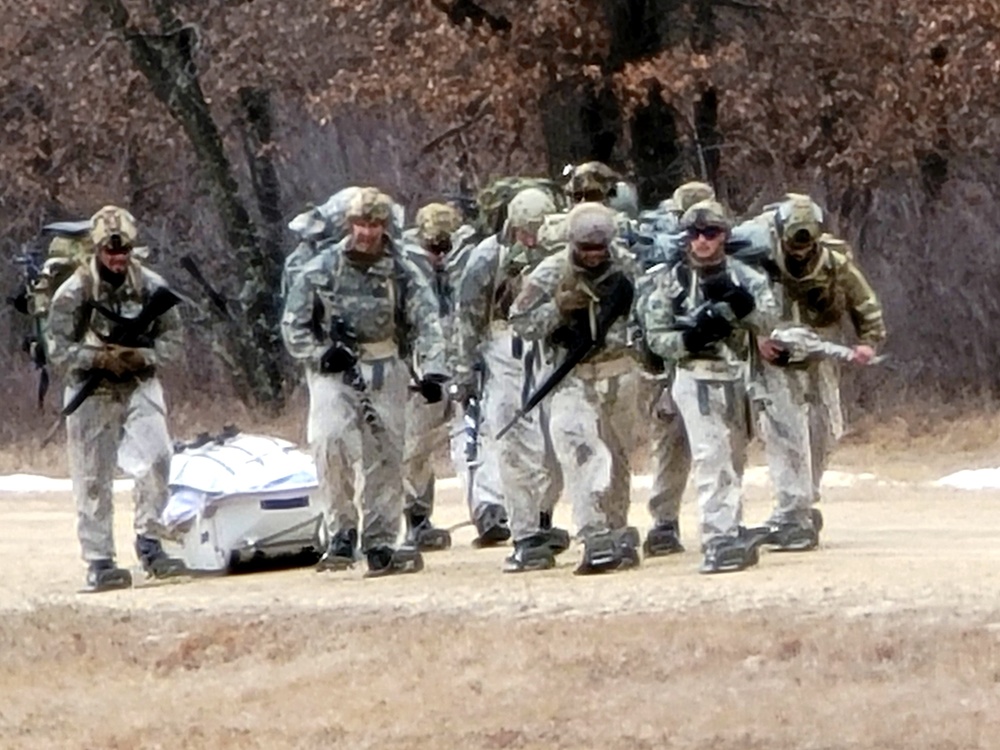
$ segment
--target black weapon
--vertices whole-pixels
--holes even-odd
[[[373,434],[377,436],[384,432],[384,426],[368,392],[367,384],[361,371],[358,356],[358,347],[357,336],[349,324],[341,316],[331,316],[330,323],[329,336],[333,345],[343,347],[353,354],[354,363],[343,372],[343,382],[354,390],[358,395],[363,420],[369,427]]]
[[[223,316],[228,319],[232,319],[226,298],[219,291],[215,289],[202,273],[191,255],[185,255],[180,260],[181,267],[190,274],[195,281],[202,289],[216,308],[220,311]]]
[[[496,435],[497,440],[501,439],[516,423],[542,401],[578,364],[603,347],[607,333],[617,318],[630,314],[634,296],[634,286],[623,274],[617,273],[605,280],[603,286],[608,291],[601,298],[596,317],[594,336],[591,331],[589,320],[578,320],[573,328],[576,342],[570,349],[562,362],[524,403],[513,418]],[[583,317],[589,318],[589,310],[583,310]]]
[[[149,329],[157,319],[181,302],[182,298],[170,289],[162,286],[155,289],[138,314],[133,318],[126,318],[94,304],[92,309],[113,321],[115,325],[110,334],[102,339],[105,344],[112,344],[125,347],[148,347],[153,345],[149,335]],[[74,413],[109,374],[99,369],[87,372],[84,380],[74,396],[61,412],[64,417]]]

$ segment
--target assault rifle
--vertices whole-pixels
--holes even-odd
[[[342,373],[343,382],[350,387],[358,394],[361,410],[361,416],[371,430],[373,435],[378,436],[384,432],[384,426],[369,394],[367,385],[361,370],[358,358],[359,347],[356,334],[351,326],[342,317],[334,315],[330,320],[330,329],[329,337],[334,347],[343,347],[353,355],[354,363]]]
[[[597,312],[593,335],[591,330],[588,310],[584,310],[582,316],[574,316],[569,332],[577,342],[570,347],[563,361],[525,402],[512,419],[496,435],[497,440],[501,439],[515,424],[535,407],[580,363],[604,346],[606,336],[610,328],[618,318],[629,314],[634,298],[634,286],[623,274],[617,273],[605,280],[605,294],[597,295],[602,299]]]
[[[811,329],[804,326],[793,326],[774,330],[769,338],[780,345],[785,353],[777,364],[792,367],[823,359],[832,359],[848,362],[852,362],[854,353],[852,347],[828,341]],[[879,355],[870,360],[869,365],[880,364],[886,360],[886,355]]]
[[[102,339],[103,343],[125,347],[146,348],[153,346],[153,342],[149,335],[149,330],[156,320],[182,301],[180,296],[163,285],[155,289],[138,314],[133,318],[126,318],[98,305],[92,305],[93,310],[109,319],[115,324],[110,334]],[[61,412],[61,417],[72,415],[110,374],[102,370],[92,370],[87,373],[83,382],[74,396]]]

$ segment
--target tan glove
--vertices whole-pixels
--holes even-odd
[[[143,369],[148,366],[145,358],[139,349],[112,344],[108,344],[95,353],[93,364],[94,369],[105,371],[117,377]]]
[[[564,281],[558,287],[555,294],[555,303],[560,312],[567,314],[572,313],[573,311],[585,308],[589,305],[591,298],[575,281]]]

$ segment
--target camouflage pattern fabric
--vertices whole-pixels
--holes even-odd
[[[648,444],[652,485],[647,507],[655,525],[678,521],[683,496],[691,469],[691,453],[682,418],[670,394],[670,381],[642,373],[638,379],[639,397],[639,414],[649,426]]]
[[[518,291],[523,270],[538,259],[536,250],[517,245],[505,245],[495,234],[482,242],[471,252],[459,285],[457,325],[458,351],[455,370],[457,381],[468,380],[474,361],[482,361],[485,366],[481,452],[486,462],[495,461],[503,492],[502,501],[508,511],[514,541],[538,532],[539,511],[551,512],[562,491],[561,476],[554,455],[548,428],[547,406],[516,424],[498,445],[491,436],[514,417],[528,391],[536,384],[538,371],[542,365],[538,350],[514,335],[506,319],[507,311]],[[476,485],[481,474],[487,479],[489,472],[479,472]],[[487,489],[476,486],[477,494]]]
[[[67,442],[78,521],[78,532],[84,560],[114,559],[112,484],[116,464],[135,481],[134,497],[135,505],[134,527],[137,535],[158,537],[160,515],[167,502],[169,470],[172,447],[166,423],[166,411],[161,384],[151,370],[122,382],[104,382],[67,420]],[[125,282],[116,289],[97,276],[96,260],[92,260],[61,285],[52,300],[46,330],[50,360],[66,381],[65,400],[68,404],[86,374],[93,366],[95,355],[101,346],[99,337],[110,334],[113,323],[90,308],[92,302],[125,317],[135,317],[153,290],[166,284],[161,277],[132,260]],[[140,350],[152,368],[181,357],[183,340],[180,313],[175,307],[160,317],[149,330],[154,346]]]
[[[653,282],[645,285],[637,307],[647,343],[653,352],[675,367],[671,393],[687,433],[698,497],[703,546],[716,538],[737,536],[742,516],[742,496],[741,485],[747,437],[745,384],[748,370],[749,345],[748,333],[767,335],[778,318],[778,305],[771,292],[767,278],[736,260],[726,259],[722,269],[732,281],[752,294],[756,309],[739,322],[731,335],[708,351],[694,353],[686,351],[681,331],[677,329],[677,317],[692,314],[703,301],[699,281],[700,271],[685,264],[654,274]]]
[[[615,412],[629,411],[630,406],[619,399],[625,382],[637,369],[628,340],[628,316],[622,316],[613,323],[607,334],[604,347],[575,368],[550,396],[551,442],[562,466],[564,480],[573,504],[573,514],[578,533],[584,537],[624,527],[627,523],[630,475],[625,439],[613,420]],[[520,293],[510,308],[509,318],[514,331],[529,341],[543,341],[566,322],[556,304],[556,293],[562,287],[586,287],[593,295],[590,304],[595,315],[600,297],[595,291],[601,280],[616,272],[634,279],[634,266],[613,251],[610,265],[596,278],[573,262],[571,250],[567,249],[545,259],[529,274]],[[550,359],[558,363],[565,355],[564,350],[557,346]]]
[[[464,426],[460,405],[447,400],[437,404],[427,404],[419,394],[411,394],[407,402],[403,477],[407,508],[414,507],[428,515],[432,512],[434,484],[433,455],[443,445],[448,444],[455,473],[464,481],[468,480],[464,456]],[[443,268],[436,268],[427,252],[417,244],[407,245],[407,256],[424,276],[437,297],[439,314],[447,348],[450,371],[458,357],[455,327],[456,290],[465,266],[472,254],[465,239],[469,236],[468,227],[458,227],[451,233],[452,251],[446,256]],[[486,448],[489,438],[481,436],[480,455],[482,463],[476,470],[474,491],[465,495],[471,498],[470,514],[480,506],[488,502],[503,504],[496,451]],[[423,228],[426,237],[433,237],[437,227],[434,221],[444,222],[450,229],[452,216],[443,212],[425,212]]]
[[[358,511],[354,500],[358,489],[365,526],[360,530],[363,550],[382,544],[395,546],[403,504],[402,464],[404,447],[405,410],[411,373],[399,353],[400,345],[411,348],[420,374],[446,374],[447,354],[439,316],[438,301],[422,273],[387,237],[387,253],[374,262],[360,263],[351,258],[350,237],[325,249],[305,266],[288,293],[282,323],[282,334],[289,353],[306,367],[310,396],[308,437],[318,468],[320,486],[318,494],[326,510],[331,532],[358,527]],[[329,322],[334,315],[341,318],[357,335],[362,372],[371,401],[382,427],[377,431],[363,419],[360,395],[340,374],[321,374],[319,362],[329,346]],[[408,331],[396,330],[405,321]],[[406,321],[396,319],[401,309]],[[360,486],[355,473],[362,475]]]

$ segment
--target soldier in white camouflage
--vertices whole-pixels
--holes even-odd
[[[465,459],[466,438],[462,415],[455,412],[463,405],[448,399],[430,405],[417,393],[411,393],[407,405],[404,462],[404,486],[406,494],[407,541],[424,551],[449,548],[451,544],[450,532],[434,527],[431,521],[434,505],[435,480],[433,458],[439,448],[448,444],[457,474],[468,482],[469,476]],[[406,255],[426,277],[436,296],[450,363],[457,358],[457,337],[455,317],[456,291],[464,264],[471,255],[471,248],[461,246],[464,236],[461,216],[454,207],[442,203],[431,203],[418,210]],[[479,451],[472,477],[472,486],[466,492],[471,517],[478,533],[475,547],[494,546],[510,538],[495,451]]]
[[[437,301],[423,274],[403,254],[390,235],[392,199],[375,188],[363,188],[346,211],[351,233],[342,241],[326,248],[303,268],[288,292],[282,323],[283,338],[290,355],[305,366],[310,395],[307,431],[319,475],[319,498],[325,507],[330,534],[329,546],[318,567],[338,571],[353,565],[359,544],[367,559],[367,577],[421,570],[423,562],[418,550],[407,545],[397,547],[404,499],[402,472],[406,401],[411,374],[408,361],[415,356],[418,388],[428,403],[442,402],[446,380],[446,352]],[[360,518],[355,495],[360,494]]]
[[[788,347],[764,335],[758,342],[763,365],[757,369],[762,405],[760,420],[772,482],[777,489],[776,505],[765,527],[771,531],[765,542],[785,552],[810,550],[816,548],[823,517],[814,505],[820,500],[820,485],[831,451],[844,431],[839,390],[840,361],[831,357],[792,361]],[[755,221],[764,223],[774,280],[774,290],[782,310],[781,326],[804,326],[828,341],[840,342],[842,318],[849,317],[858,339],[850,359],[857,366],[871,363],[886,335],[881,304],[853,257],[850,246],[822,230],[823,211],[808,195],[790,194],[783,201]]]
[[[530,273],[509,312],[513,329],[528,341],[545,341],[551,365],[557,366],[585,346],[587,355],[569,371],[548,397],[552,441],[573,506],[574,524],[585,549],[575,573],[590,574],[638,566],[638,532],[627,524],[630,490],[630,465],[625,435],[621,434],[613,413],[629,407],[619,399],[624,383],[638,368],[627,337],[634,293],[634,266],[615,240],[619,233],[614,212],[601,203],[583,202],[572,208],[567,219],[568,248],[544,260]]]
[[[507,216],[500,231],[480,243],[473,251],[460,280],[457,317],[458,355],[455,371],[456,384],[463,389],[470,389],[477,367],[483,374],[483,418],[480,430],[481,448],[488,463],[491,452],[496,458],[515,545],[514,553],[504,562],[504,571],[517,572],[549,568],[555,564],[555,556],[569,547],[569,533],[552,525],[552,512],[562,490],[562,479],[549,436],[547,405],[515,424],[499,444],[494,440],[495,432],[514,418],[529,390],[534,387],[541,362],[538,346],[527,345],[511,328],[507,318],[510,305],[520,288],[523,273],[541,260],[537,235],[545,216],[555,210],[555,203],[546,191],[536,187],[517,192],[507,207]]]
[[[777,321],[778,309],[766,277],[736,260],[727,257],[724,248],[730,224],[726,210],[715,201],[703,201],[691,207],[684,213],[679,226],[689,235],[685,260],[657,275],[654,283],[639,307],[648,347],[676,370],[671,390],[687,431],[698,497],[704,558],[700,571],[707,573],[741,570],[758,562],[758,539],[742,527],[742,482],[747,434],[745,386],[752,334],[767,334]]]
[[[180,357],[182,350],[181,317],[174,306],[143,325],[134,321],[146,311],[154,294],[172,297],[162,277],[142,266],[132,254],[138,234],[135,220],[127,210],[107,205],[91,218],[92,253],[56,291],[52,299],[45,329],[50,360],[63,376],[67,409],[76,407],[66,418],[69,457],[77,515],[77,529],[84,559],[88,564],[86,583],[92,591],[128,587],[132,581],[128,569],[118,567],[113,532],[112,486],[116,464],[133,478],[135,552],[147,574],[161,579],[186,573],[183,563],[166,555],[160,541],[160,517],[168,499],[168,483],[172,446],[166,423],[163,390],[157,374],[161,366]],[[93,391],[79,403],[82,388]],[[127,339],[121,333],[125,328],[133,329]]]
[[[650,457],[652,484],[648,505],[653,524],[643,543],[643,553],[649,557],[664,556],[684,551],[680,533],[679,516],[683,495],[691,469],[691,457],[683,421],[670,393],[673,369],[666,366],[662,359],[654,355],[640,378],[639,399],[640,413],[649,417]],[[687,244],[678,235],[680,218],[687,209],[698,202],[715,199],[714,189],[706,183],[694,181],[682,184],[655,212],[649,212],[639,219],[644,224],[639,231],[648,233],[647,242],[637,242],[632,248],[640,266],[645,272],[658,265],[670,268],[683,258],[683,250],[677,246]]]

